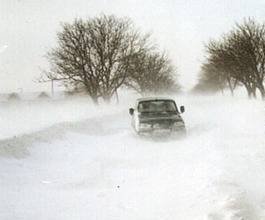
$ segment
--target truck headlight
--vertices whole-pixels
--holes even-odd
[[[140,126],[138,126],[142,129],[147,129],[151,128],[151,125],[147,123],[140,123]]]

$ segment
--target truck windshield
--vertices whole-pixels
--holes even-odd
[[[171,100],[150,100],[148,101],[143,101],[139,102],[138,109],[138,111],[142,113],[159,112],[177,112],[177,110],[175,102]]]

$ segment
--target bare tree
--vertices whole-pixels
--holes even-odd
[[[248,19],[242,24],[237,24],[237,31],[234,35],[234,41],[236,40],[241,43],[239,48],[238,53],[240,53],[240,58],[244,58],[244,63],[247,63],[247,68],[249,72],[249,81],[251,81],[253,85],[252,88],[252,92],[255,97],[255,93],[256,87],[260,92],[262,97],[265,98],[264,78],[265,76],[265,25],[257,23],[254,19]]]
[[[208,54],[207,61],[202,67],[202,78],[204,81],[208,81],[208,85],[210,82],[212,86],[218,88],[222,90],[228,87],[232,95],[234,94],[234,91],[239,81],[237,77],[239,70],[238,65],[237,65],[233,56],[230,52],[231,48],[229,44],[226,43],[226,37],[221,42],[215,41],[211,41],[207,46],[207,50]]]
[[[141,36],[134,28],[130,20],[125,18],[117,18],[114,16],[107,16],[103,15],[99,17],[89,19],[86,21],[79,19],[75,20],[72,24],[66,23],[62,24],[62,31],[58,33],[58,46],[48,53],[48,58],[51,65],[50,71],[45,73],[46,79],[58,80],[62,80],[65,85],[69,87],[84,87],[95,103],[98,103],[98,98],[102,97],[105,101],[109,101],[112,96],[123,83],[127,76],[128,69],[130,65],[132,58],[143,49],[147,40],[146,36]]]
[[[169,60],[165,54],[161,54],[157,52],[151,51],[144,51],[141,53],[139,53],[135,56],[130,69],[129,75],[126,81],[126,85],[131,88],[132,88],[141,94],[145,94],[154,93],[154,94],[166,92],[175,92],[179,91],[180,87],[176,81],[176,71],[174,67]]]
[[[194,88],[193,89],[194,92],[205,93],[212,93],[220,91],[223,93],[224,89],[227,88],[227,81],[226,76],[225,74],[221,74],[220,72],[215,66],[208,63],[204,63],[201,68],[201,72],[200,73],[198,82]],[[233,89],[235,89],[231,87],[231,92],[233,95]]]
[[[207,57],[206,61],[207,65],[211,67],[212,71],[205,74],[204,78],[213,74],[217,74],[226,79],[227,84],[233,94],[234,87],[240,84],[244,86],[248,93],[249,97],[256,97],[256,91],[259,90],[262,97],[265,98],[264,80],[265,74],[265,28],[264,24],[260,24],[252,19],[247,19],[241,24],[236,24],[233,30],[219,40],[217,41],[212,41],[206,46],[207,50]],[[218,84],[218,79],[214,82]]]

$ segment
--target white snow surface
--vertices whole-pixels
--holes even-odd
[[[128,110],[135,97],[123,97],[120,104],[103,105],[96,107],[84,98],[39,102],[27,102],[4,104],[0,108],[0,219],[7,220],[139,220],[259,220],[265,219],[265,115],[264,102],[244,99],[218,96],[198,97],[184,96],[175,98],[178,105],[185,105],[186,111],[183,115],[187,128],[187,137],[179,139],[170,137],[156,138],[136,136],[131,127]]]

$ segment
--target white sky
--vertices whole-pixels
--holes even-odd
[[[156,42],[162,50],[166,50],[172,60],[178,68],[179,80],[183,87],[187,89],[191,88],[195,84],[200,64],[203,59],[203,43],[207,42],[210,38],[215,38],[227,31],[229,31],[236,21],[240,22],[245,17],[253,17],[260,21],[264,21],[265,9],[265,0],[153,0],[53,0],[0,0],[0,92],[21,91],[21,88],[26,91],[43,89],[43,85],[36,84],[32,81],[40,75],[40,69],[48,68],[44,56],[48,50],[56,44],[56,33],[60,28],[60,22],[68,21],[70,22],[76,17],[80,17],[84,18],[98,15],[99,13],[112,14],[130,17],[138,28],[143,32],[152,32],[154,38]]]

